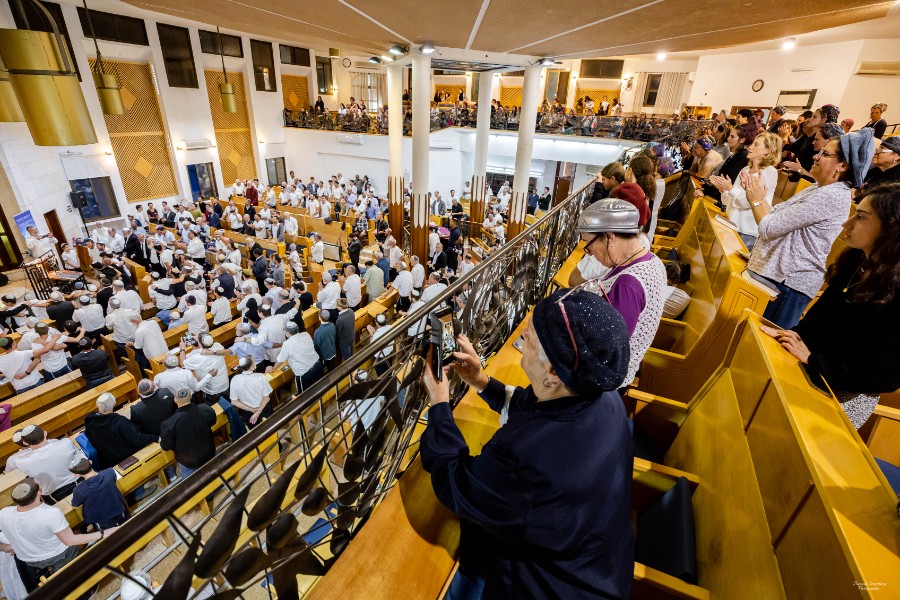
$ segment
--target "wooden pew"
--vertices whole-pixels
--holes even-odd
[[[12,405],[10,412],[11,421],[14,427],[26,421],[31,417],[45,409],[71,397],[85,389],[86,383],[79,369],[69,373],[9,399],[8,403]]]
[[[146,277],[148,273],[145,267],[127,258],[123,258],[123,261],[131,273],[132,279],[136,286],[139,294],[144,303],[150,303],[152,300],[149,294],[149,279]]]

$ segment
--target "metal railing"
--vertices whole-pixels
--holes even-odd
[[[219,589],[248,588],[267,580],[285,598],[297,575],[322,576],[416,456],[428,400],[419,376],[426,366],[423,351],[426,316],[438,307],[453,306],[460,330],[469,336],[482,358],[495,354],[531,307],[547,293],[552,277],[574,249],[578,236],[572,226],[591,197],[594,183],[585,185],[416,311],[394,323],[390,330],[302,393],[275,410],[273,415],[222,451],[192,475],[165,490],[160,497],[135,514],[117,532],[90,549],[36,591],[33,598],[60,600],[75,596],[96,573],[120,572],[111,566],[134,554],[133,546],[145,547],[144,534],[167,523],[177,532],[177,541],[151,560],[150,568],[179,548],[189,548],[201,529],[215,517],[219,523],[215,532],[202,541],[207,542],[224,527],[237,528],[225,512],[252,487],[261,495],[246,501],[254,531],[233,548],[219,539],[203,548],[203,553],[221,553],[221,561],[241,554],[241,558],[204,574],[208,578],[223,575],[227,583]],[[191,527],[175,516],[187,500],[207,493],[212,484],[228,491],[218,497],[211,513]],[[285,475],[278,475],[273,464],[265,463],[258,449],[277,435]],[[298,531],[297,522],[288,513],[319,517],[313,531]],[[451,378],[451,399],[457,403],[468,389],[454,374]],[[231,481],[222,476],[252,456],[252,460]],[[183,565],[196,564],[189,549],[181,559]],[[356,376],[362,371],[369,376],[363,381]],[[319,415],[310,427],[309,414]],[[238,565],[250,562],[255,566],[241,569]],[[318,532],[308,541],[299,537]],[[169,573],[154,577],[164,582]]]

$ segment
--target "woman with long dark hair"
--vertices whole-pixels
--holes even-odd
[[[748,164],[747,149],[743,144],[739,128],[733,128],[726,124],[729,132],[726,142],[730,152],[729,156],[718,168],[718,172],[710,176],[708,182],[704,183],[702,190],[696,190],[695,195],[706,195],[720,202],[723,189],[727,189],[737,181],[740,173]]]
[[[788,331],[766,327],[761,328],[781,343],[783,347],[800,361],[813,378],[822,377],[832,389],[855,427],[862,427],[877,405],[879,394],[900,389],[900,237],[900,183],[887,183],[866,190],[858,197],[859,203],[856,212],[843,225],[846,248],[826,273],[827,288],[798,324]]]

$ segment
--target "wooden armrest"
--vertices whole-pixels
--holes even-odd
[[[900,409],[898,409],[886,406],[878,405],[875,409],[873,414],[879,418],[885,418],[894,421],[900,422]]]
[[[687,413],[687,405],[683,403],[665,397],[652,394],[633,388],[629,388],[626,392],[626,397],[645,404],[654,404],[666,407],[678,412]]]

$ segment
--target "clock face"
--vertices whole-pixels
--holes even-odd
[[[349,58],[345,58],[342,60],[342,64],[345,68],[349,68],[351,65],[351,61]]]
[[[754,92],[758,92],[762,89],[764,85],[764,81],[760,79],[758,79],[754,81],[752,85],[752,89]]]

